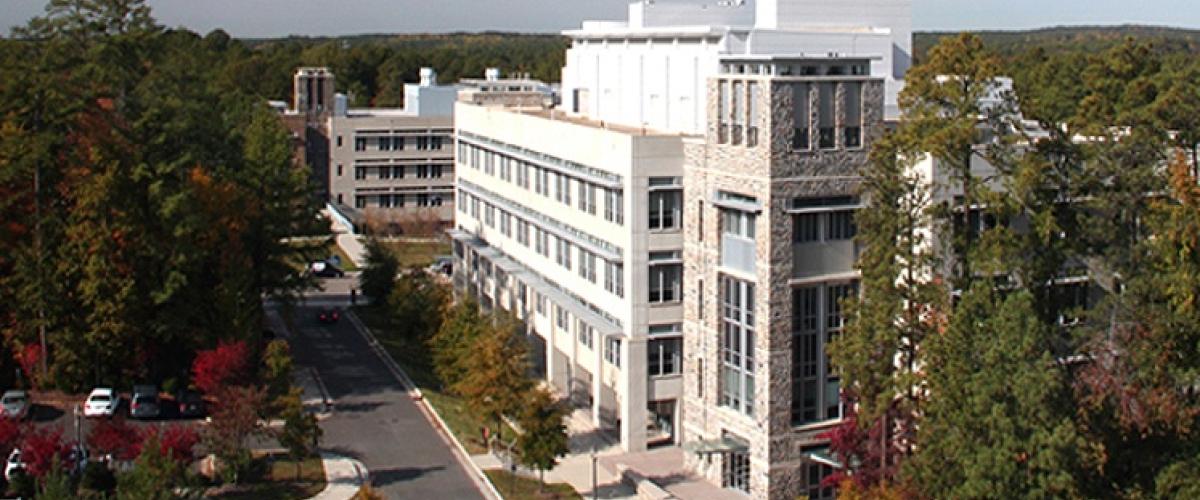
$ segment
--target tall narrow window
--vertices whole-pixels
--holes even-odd
[[[717,143],[722,144],[727,143],[729,139],[729,106],[728,101],[730,93],[729,88],[730,83],[725,80],[720,80],[717,84],[718,89],[717,104]]]
[[[792,399],[792,423],[797,426],[839,419],[843,413],[842,403],[839,392],[840,380],[826,353],[827,346],[842,332],[845,320],[842,311],[842,301],[854,295],[857,286],[852,283],[833,284],[809,286],[793,290]]]
[[[829,82],[818,83],[818,147],[822,149],[832,149],[836,147],[835,99],[836,95],[835,90],[835,83]]]
[[[679,258],[678,252],[652,252],[650,256],[649,275],[649,302],[654,303],[661,303],[676,302],[681,300],[682,273],[682,264]]]
[[[760,109],[759,101],[761,92],[761,85],[757,82],[748,82],[749,95],[748,102],[748,119],[746,133],[746,147],[756,147],[758,143],[758,128]]]
[[[861,110],[862,90],[862,84],[858,82],[848,82],[843,84],[845,96],[845,115],[844,138],[846,148],[858,148],[862,146],[862,114]]]
[[[745,83],[740,81],[735,81],[732,86],[732,115],[731,119],[732,125],[730,135],[730,143],[733,145],[741,145],[744,135],[744,127],[746,109],[745,104]]]
[[[682,205],[682,189],[667,189],[665,190],[654,190],[649,192],[649,229],[655,231],[674,230],[680,228]]]
[[[755,322],[754,301],[755,287],[752,283],[722,276],[721,294],[723,303],[720,336],[720,393],[719,404],[751,416],[754,414],[755,384],[755,357],[754,352]]]
[[[794,109],[793,119],[794,123],[793,150],[807,150],[811,149],[810,135],[811,119],[810,100],[811,98],[808,84],[800,83],[792,86],[793,91]]]

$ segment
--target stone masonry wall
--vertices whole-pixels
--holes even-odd
[[[793,254],[791,217],[787,212],[793,197],[853,195],[858,185],[858,170],[865,164],[867,148],[882,131],[883,84],[875,80],[863,82],[864,149],[798,152],[792,151],[794,103],[790,84],[799,78],[740,77],[763,85],[760,97],[759,141],[757,146],[717,144],[717,80],[708,81],[708,138],[685,146],[684,209],[684,358],[683,442],[721,438],[723,431],[735,434],[750,442],[752,498],[792,498],[799,492],[801,447],[822,442],[814,437],[829,426],[798,432],[791,427],[791,285]],[[753,417],[718,405],[720,303],[719,298],[720,210],[709,202],[718,190],[755,197],[764,209],[756,220],[757,249],[756,268],[755,391]],[[688,466],[717,485],[721,485],[721,455],[687,455]],[[838,144],[842,144],[844,113],[838,105]],[[813,89],[809,109],[816,113],[816,93]],[[839,85],[838,100],[844,96],[844,87]],[[749,100],[748,86],[742,86]]]

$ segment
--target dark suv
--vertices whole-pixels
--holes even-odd
[[[137,385],[133,387],[130,409],[130,416],[134,418],[143,419],[157,418],[160,413],[160,403],[157,388],[152,385]]]

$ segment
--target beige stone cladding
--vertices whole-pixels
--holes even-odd
[[[870,143],[882,132],[883,82],[860,77],[781,77],[730,75],[708,81],[708,137],[691,141],[685,146],[684,275],[684,371],[689,377],[684,389],[684,442],[715,440],[732,433],[750,445],[749,494],[755,498],[793,498],[800,493],[803,447],[824,443],[818,436],[835,422],[798,429],[792,428],[792,302],[793,256],[791,204],[796,197],[828,197],[855,194]],[[721,210],[710,202],[722,191],[754,198],[763,211],[755,218],[755,271],[751,277],[755,283],[754,396],[752,417],[719,404],[720,340]],[[838,80],[836,102],[843,103],[847,80],[862,84],[862,147],[846,149],[843,134],[846,124],[843,106],[837,105],[836,148],[794,151],[794,83]],[[760,82],[758,109],[769,110],[747,128],[757,127],[760,140],[753,146],[718,143],[718,81],[723,78]],[[723,483],[722,454],[687,454],[688,466],[719,486]],[[816,110],[817,91],[811,92],[809,110]],[[747,100],[752,96],[744,84]]]

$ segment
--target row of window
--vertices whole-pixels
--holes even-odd
[[[369,146],[378,151],[404,151],[407,144],[411,144],[414,149],[420,151],[442,149],[444,144],[450,138],[439,135],[425,136],[406,136],[395,135],[391,136],[379,136],[371,137],[355,136],[355,151],[367,151]],[[342,147],[342,136],[337,136],[337,147]]]
[[[369,207],[390,208],[394,208],[405,207],[408,202],[414,206],[421,207],[437,207],[443,205],[443,196],[438,194],[421,193],[413,194],[400,194],[385,193],[381,194],[361,195],[355,195],[355,207],[360,209]]]
[[[485,225],[490,228],[499,227],[500,232],[506,237],[515,239],[521,245],[529,247],[532,239],[534,250],[540,255],[549,259],[552,251],[555,263],[569,270],[575,269],[581,277],[594,284],[598,282],[599,267],[603,267],[605,290],[619,297],[624,297],[624,285],[623,264],[599,258],[596,254],[548,231],[521,217],[467,193],[460,192],[458,206],[460,212],[469,213],[474,219],[482,219]]]
[[[538,194],[592,215],[598,215],[598,200],[603,199],[603,216],[605,220],[620,225],[624,224],[624,208],[623,191],[602,186],[496,152],[463,142],[459,142],[459,162],[527,190],[531,190]]]
[[[820,82],[818,83],[793,83],[793,128],[794,132],[792,144],[794,150],[805,151],[815,149],[835,149],[839,147],[850,149],[862,147],[862,82],[843,82],[844,98],[841,102],[837,100],[838,82]],[[844,121],[841,132],[841,144],[838,140],[836,117],[839,110],[844,113]],[[815,101],[816,113],[811,112]],[[812,130],[817,130],[816,137],[813,137]]]
[[[398,165],[394,166],[355,166],[355,180],[363,180],[373,173],[375,178],[382,179],[403,179],[409,177],[421,179],[426,178],[442,178],[446,167],[442,165]],[[342,176],[342,166],[338,164],[337,171],[337,175]]]
[[[797,214],[793,216],[793,239],[795,243],[809,243],[850,240],[856,236],[857,230],[854,220],[854,214],[852,210],[842,210],[829,212]]]
[[[742,145],[751,148],[758,146],[758,126],[760,118],[760,101],[762,85],[758,81],[722,80],[718,82],[718,109],[717,142],[721,144]]]

